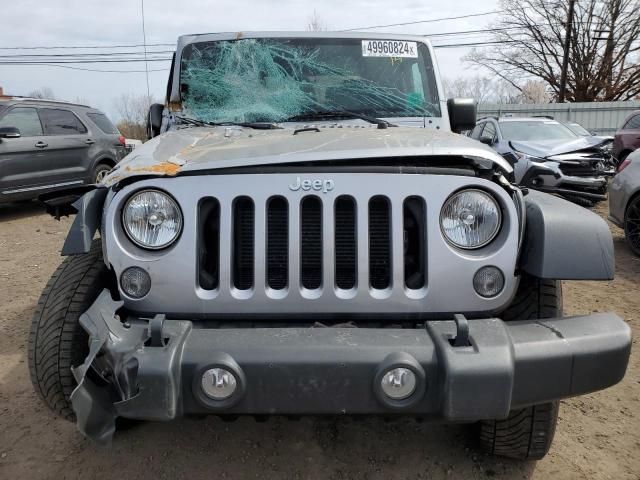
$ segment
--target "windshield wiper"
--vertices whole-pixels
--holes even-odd
[[[379,129],[385,129],[389,127],[395,127],[397,126],[383,119],[381,119],[364,114],[345,110],[335,110],[333,111],[322,111],[305,113],[288,118],[285,122],[325,119],[348,118],[357,118],[373,124],[377,124]]]
[[[193,118],[174,115],[174,118],[185,124],[197,126],[238,126],[248,128],[263,130],[279,129],[283,128],[274,123],[268,122],[210,122]]]

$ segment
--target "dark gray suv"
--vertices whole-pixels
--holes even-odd
[[[0,203],[32,199],[43,193],[70,186],[100,182],[107,172],[125,156],[124,138],[103,112],[90,107],[65,102],[14,97],[7,100],[0,100]]]

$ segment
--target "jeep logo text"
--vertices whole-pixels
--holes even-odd
[[[324,180],[317,179],[313,180],[307,179],[303,180],[298,176],[295,183],[289,185],[289,189],[293,191],[300,191],[298,190],[308,191],[312,190],[317,191],[322,191],[322,193],[328,193],[334,189],[334,181],[330,179]]]

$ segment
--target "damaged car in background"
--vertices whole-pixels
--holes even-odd
[[[55,215],[77,213],[62,252],[66,257],[46,287],[34,315],[29,342],[29,363],[33,385],[53,412],[76,423],[82,433],[102,445],[111,442],[118,417],[165,421],[188,415],[385,415],[479,424],[479,445],[493,454],[522,459],[540,459],[549,451],[557,422],[560,399],[604,389],[618,383],[625,374],[631,346],[630,327],[612,312],[563,317],[561,280],[610,280],[614,273],[613,243],[608,227],[597,215],[555,196],[521,188],[513,182],[513,165],[490,148],[455,132],[473,128],[477,112],[473,101],[444,98],[431,45],[423,37],[349,33],[243,33],[181,36],[178,42],[164,105],[153,105],[148,116],[152,139],[135,150],[97,186],[45,200]]]
[[[575,123],[569,124],[557,121],[550,117],[508,117],[488,117],[480,119],[470,134],[471,137],[493,148],[513,166],[515,182],[522,186],[558,195],[586,207],[606,199],[608,178],[614,175],[616,170],[616,162],[612,155],[612,147],[613,137],[592,136],[578,130]]]

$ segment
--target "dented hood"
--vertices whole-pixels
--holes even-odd
[[[546,158],[557,155],[578,152],[585,150],[594,149],[598,147],[603,146],[611,141],[608,137],[587,136],[589,137],[581,137],[568,141],[564,139],[555,140],[533,141],[526,142],[522,141],[511,141],[510,144],[516,151],[540,158]]]
[[[151,140],[137,148],[115,167],[103,182],[108,187],[126,178],[151,175],[168,176],[197,171],[208,171],[226,168],[294,163],[344,160],[346,165],[351,160],[371,158],[449,156],[468,157],[488,168],[497,166],[505,172],[511,172],[512,168],[502,157],[481,143],[460,135],[432,129],[409,127],[394,127],[379,129],[374,125],[338,125],[332,124],[305,131],[288,128],[272,130],[257,130],[239,127],[198,127],[173,130]]]

